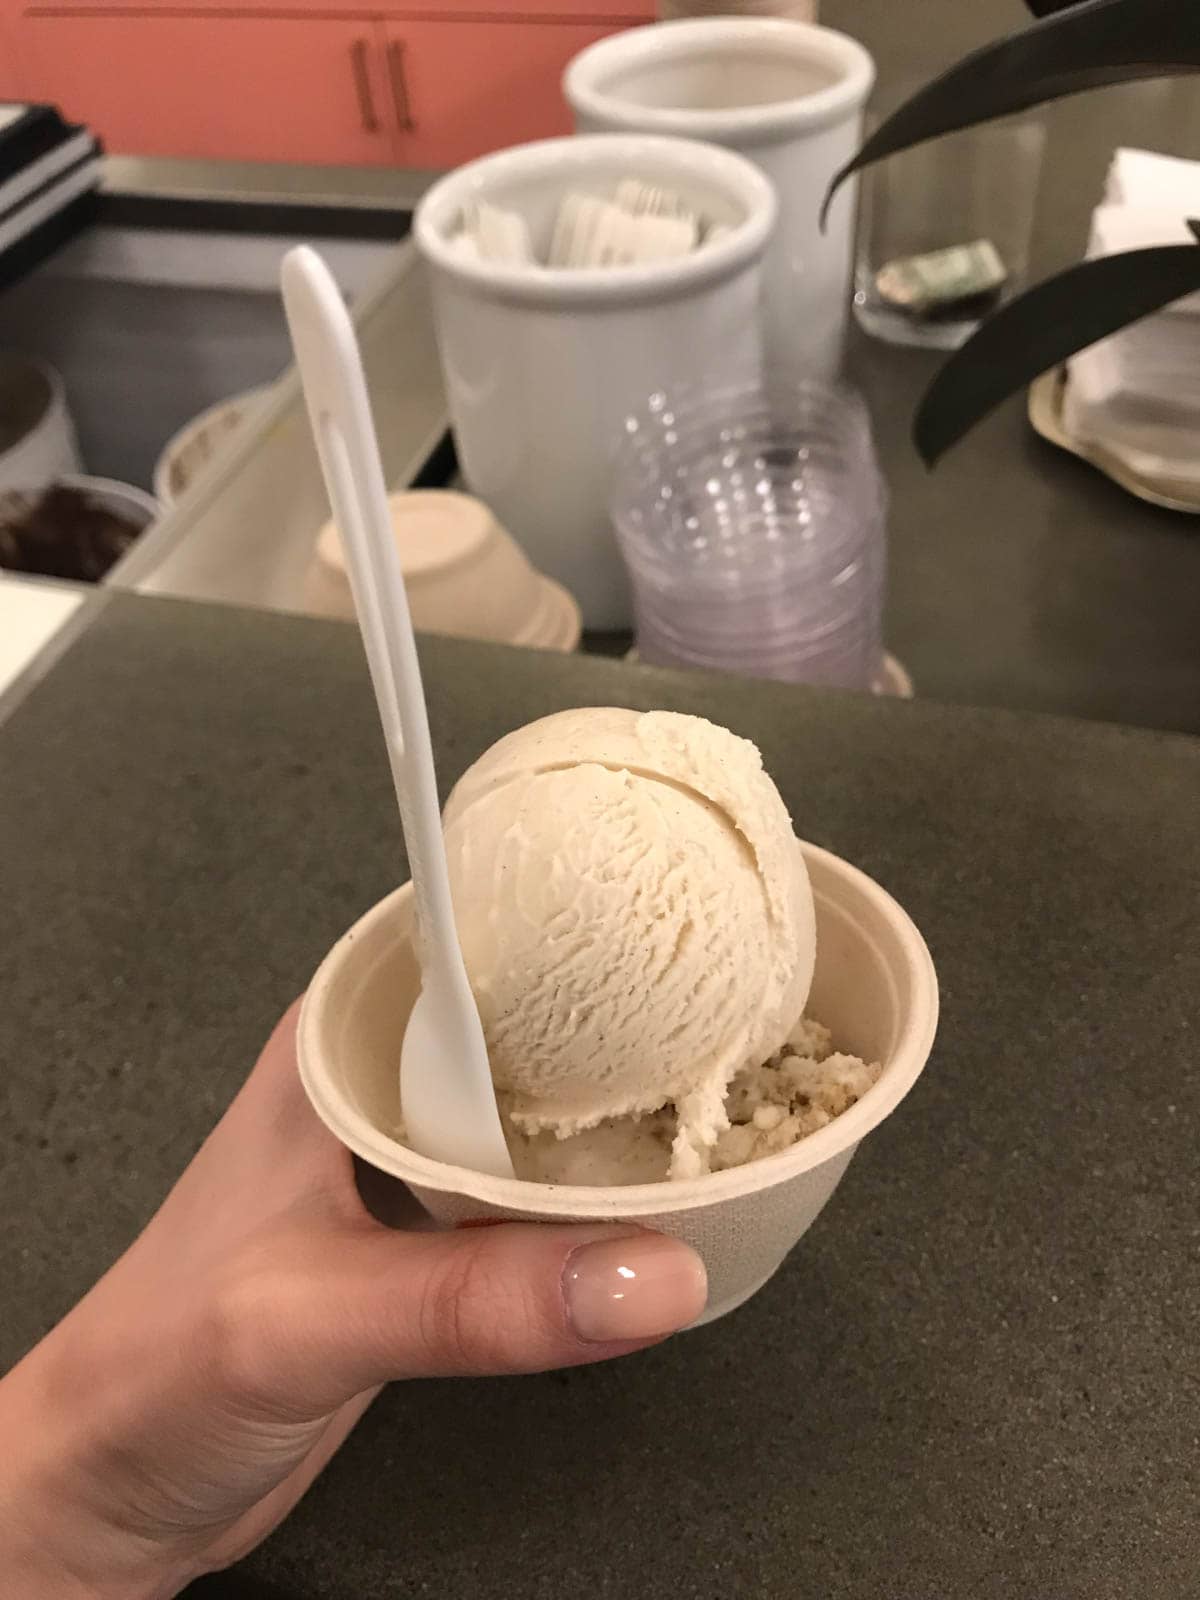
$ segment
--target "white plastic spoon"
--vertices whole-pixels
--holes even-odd
[[[352,590],[391,765],[417,905],[416,947],[423,981],[402,1042],[400,1068],[401,1108],[409,1144],[425,1156],[497,1176],[514,1176],[496,1103],[481,1024],[465,970],[454,921],[426,709],[408,605],[365,380],[353,327],[335,281],[317,253],[303,246],[287,253],[281,270],[284,305],[325,482],[345,552]]]

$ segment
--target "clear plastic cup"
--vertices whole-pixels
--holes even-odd
[[[1047,130],[1044,119],[1032,112],[963,130],[923,144],[869,168],[863,177],[855,275],[854,310],[859,325],[870,335],[891,343],[947,350],[959,348],[988,314],[1023,290],[1027,280]],[[886,297],[878,279],[883,270],[924,256],[985,241],[995,250],[1004,271],[1004,280],[992,293],[931,307],[923,313],[907,309]],[[881,97],[871,124],[876,126],[919,86],[910,82]]]
[[[633,585],[639,657],[646,663],[695,667],[866,690],[878,679],[882,661],[882,609],[886,570],[886,498],[865,406],[852,391],[812,382],[796,384],[768,379],[764,387],[739,387],[677,398],[656,393],[640,414],[630,417],[618,452],[612,510],[614,525]]]

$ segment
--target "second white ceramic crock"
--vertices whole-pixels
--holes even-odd
[[[702,140],[744,153],[769,177],[780,199],[779,223],[765,263],[765,335],[773,363],[795,377],[833,378],[840,367],[849,312],[856,202],[853,182],[841,188],[822,231],[820,211],[829,182],[854,153],[861,139],[865,104],[874,84],[874,63],[863,46],[840,32],[790,19],[719,17],[665,23],[614,34],[585,50],[568,66],[563,85],[580,134],[637,131]]]

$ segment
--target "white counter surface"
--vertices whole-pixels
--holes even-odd
[[[31,578],[0,571],[0,695],[28,668],[34,664],[73,616],[90,592],[87,587],[40,578]]]

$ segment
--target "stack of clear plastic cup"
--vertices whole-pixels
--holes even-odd
[[[877,683],[882,665],[882,611],[886,569],[886,494],[876,459],[866,407],[852,391],[819,384],[768,380],[762,387],[740,387],[687,396],[653,395],[642,412],[628,419],[617,457],[612,506],[615,529],[633,583],[639,657],[644,661],[865,690]]]

